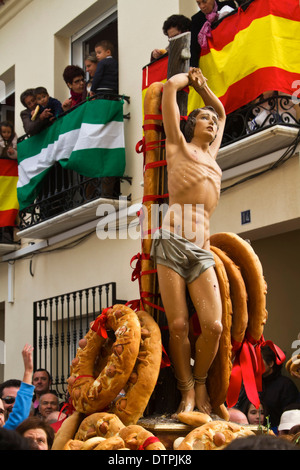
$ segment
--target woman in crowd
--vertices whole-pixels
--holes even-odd
[[[79,104],[86,99],[87,94],[86,93],[86,87],[85,74],[84,70],[80,67],[75,65],[69,65],[64,69],[63,76],[64,80],[68,87],[70,91],[70,97],[62,103],[63,110],[67,111]]]
[[[98,61],[95,52],[92,52],[86,57],[85,62],[85,69],[88,74],[89,74],[89,79],[86,85],[87,94],[89,95],[91,89],[93,78],[95,74],[97,67]]]
[[[52,446],[54,439],[55,434],[53,428],[47,423],[44,420],[37,417],[29,417],[20,424],[16,429],[19,434],[25,438],[33,440],[37,446],[38,450],[50,450]]]

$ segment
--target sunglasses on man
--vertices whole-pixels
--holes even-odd
[[[10,405],[14,403],[15,401],[15,397],[9,396],[8,396],[4,398],[1,398],[3,402],[4,402],[8,405]]]

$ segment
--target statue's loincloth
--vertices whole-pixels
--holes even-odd
[[[191,283],[202,273],[210,267],[215,265],[214,257],[212,252],[203,249],[186,239],[185,239],[178,235],[163,229],[159,229],[154,233],[151,250],[151,256],[156,264],[160,264],[168,267],[176,272],[185,279],[186,283]]]

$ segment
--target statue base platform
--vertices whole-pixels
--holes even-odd
[[[167,450],[175,450],[173,445],[175,440],[180,437],[185,437],[196,427],[182,423],[168,415],[154,415],[140,418],[137,424],[143,427],[149,431],[159,439],[164,445]],[[243,425],[256,434],[269,434],[274,435],[273,431],[264,426],[252,425]],[[221,419],[216,416],[215,419]]]
[[[152,416],[144,417],[139,420],[137,424],[143,427],[149,431],[159,439],[163,443],[167,450],[173,450],[173,444],[175,440],[179,437],[184,437],[190,432],[194,429],[194,427],[180,422],[178,420],[171,418],[171,416],[160,415],[158,416],[154,415]]]

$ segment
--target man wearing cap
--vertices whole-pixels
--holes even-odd
[[[298,430],[298,427],[300,427],[300,409],[291,409],[284,411],[281,416],[280,421],[278,428],[278,433],[279,435],[290,434],[294,434],[300,430],[296,431],[296,425]],[[296,405],[300,408],[300,403]]]

